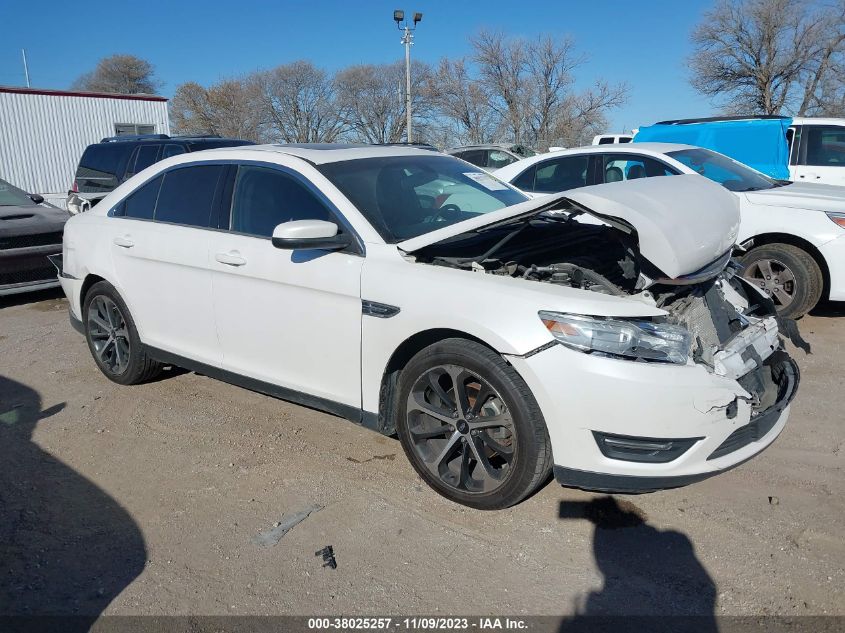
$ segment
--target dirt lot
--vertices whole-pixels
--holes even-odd
[[[70,328],[64,300],[52,293],[0,300],[0,613],[192,614],[439,613],[456,614],[686,613],[703,614],[845,614],[845,490],[842,411],[845,404],[845,306],[830,306],[800,323],[814,354],[795,353],[804,376],[789,425],[774,446],[758,458],[722,476],[683,489],[640,496],[608,497],[548,485],[526,502],[505,512],[481,513],[449,503],[421,484],[396,442],[333,417],[224,384],[196,374],[174,371],[159,381],[138,387],[118,387],[97,372],[83,339]],[[323,506],[271,547],[256,545],[253,537],[313,503]],[[325,569],[315,552],[329,544],[335,549],[337,570]]]

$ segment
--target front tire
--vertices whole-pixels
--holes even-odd
[[[85,296],[83,304],[83,322],[87,342],[92,355],[98,367],[107,378],[119,384],[130,385],[148,381],[160,373],[162,364],[150,358],[138,335],[137,329],[127,306],[115,288],[107,282],[102,281],[93,285]]]
[[[453,501],[474,508],[488,510],[505,508],[520,502],[548,478],[552,463],[551,446],[543,416],[529,388],[516,372],[499,354],[476,342],[453,338],[433,344],[414,356],[400,374],[397,395],[397,432],[405,453],[415,470],[436,492]]]
[[[764,292],[773,300],[779,316],[790,318],[798,318],[813,309],[820,299],[823,291],[824,279],[819,265],[809,253],[793,245],[780,243],[771,243],[755,248],[742,257],[741,262],[744,268],[742,272],[743,278]]]

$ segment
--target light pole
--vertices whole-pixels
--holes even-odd
[[[404,10],[395,10],[393,14],[393,18],[396,23],[398,28],[403,31],[403,37],[401,42],[405,47],[406,87],[405,93],[406,123],[407,130],[406,137],[409,144],[412,142],[412,125],[411,92],[410,57],[410,47],[413,43],[413,31],[415,31],[418,24],[422,19],[422,13],[418,12],[413,14],[413,28],[405,19]]]

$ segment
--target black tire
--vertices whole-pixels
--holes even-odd
[[[813,309],[822,296],[824,281],[822,272],[818,264],[810,254],[798,247],[782,243],[771,243],[754,248],[740,259],[743,266],[742,277],[768,294],[773,299],[779,316],[796,319]],[[793,276],[795,281],[785,281],[777,276],[781,273]],[[771,276],[765,271],[772,271]]]
[[[113,286],[104,280],[93,285],[86,294],[83,301],[82,320],[89,349],[98,367],[107,378],[119,384],[130,385],[142,383],[156,377],[161,371],[163,365],[150,357],[140,339],[133,319],[125,303]],[[101,327],[103,309],[107,306],[117,309],[117,318],[122,319],[123,327],[113,325],[107,316],[105,327]],[[107,337],[103,337],[108,331],[112,333]],[[122,351],[118,352],[118,343]]]
[[[393,410],[397,412],[396,429],[405,454],[421,478],[439,494],[462,505],[484,510],[502,509],[520,502],[548,478],[552,464],[551,446],[545,422],[536,400],[526,384],[513,368],[497,353],[479,343],[453,337],[436,343],[416,354],[401,371],[398,382],[396,405]],[[425,398],[436,398],[437,407],[425,402],[426,410],[455,411],[457,402],[466,402],[469,412],[451,420],[435,418],[414,405],[420,395]],[[437,458],[449,451],[446,447],[451,440],[455,440],[454,456],[443,460]],[[511,420],[493,429],[489,420]],[[422,453],[427,450],[439,456],[426,461]],[[439,391],[431,387],[431,378],[443,386]],[[462,396],[452,397],[458,390],[457,384],[462,381]],[[443,463],[447,466],[441,474],[434,474],[433,468],[440,470]],[[510,450],[496,452],[491,445]],[[488,477],[489,472],[497,472],[497,477]],[[431,425],[423,431],[421,424]],[[475,482],[476,473],[482,483]],[[492,406],[492,413],[483,412]],[[439,443],[429,449],[429,443]],[[458,376],[447,373],[454,370]],[[451,392],[446,388],[455,385]],[[419,439],[434,434],[432,438]]]

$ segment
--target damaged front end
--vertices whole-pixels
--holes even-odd
[[[653,229],[649,248],[663,247],[662,259],[643,252],[641,233],[629,219],[599,214],[568,198],[534,216],[428,246],[413,253],[416,261],[492,275],[499,275],[628,298],[665,312],[664,316],[640,319],[541,311],[539,317],[559,343],[581,352],[642,362],[704,366],[710,373],[739,383],[738,395],[711,404],[713,409],[721,409],[729,420],[736,417],[741,401],[750,408],[752,424],[761,416],[780,413],[795,395],[799,375],[797,366],[782,349],[781,334],[802,345],[794,323],[779,322],[773,302],[738,276],[739,266],[731,258],[730,245],[711,261],[689,259],[684,264],[681,252],[672,252]],[[757,422],[756,431],[745,430],[749,442],[769,429]],[[710,250],[726,246],[712,237]],[[674,265],[674,277],[663,272]],[[688,245],[693,243],[690,235],[684,235]],[[694,260],[697,269],[689,270]]]

